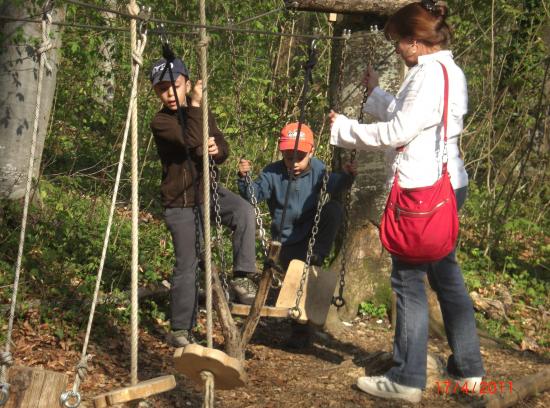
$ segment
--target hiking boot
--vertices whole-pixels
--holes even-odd
[[[401,399],[413,403],[420,402],[422,395],[422,390],[419,388],[411,387],[398,384],[390,380],[384,376],[376,376],[368,377],[358,377],[357,384],[358,388],[367,393],[378,397],[392,399]]]
[[[292,320],[291,325],[291,337],[287,340],[285,344],[287,348],[294,349],[303,349],[309,347],[312,343],[313,336],[313,332],[310,326],[306,324],[300,324]]]
[[[247,277],[240,277],[232,279],[232,280],[230,285],[234,292],[239,303],[247,305],[251,305],[255,298],[257,291],[257,287],[255,283],[251,279]]]
[[[194,340],[190,331],[191,330],[175,330],[177,331],[172,331],[167,334],[166,339],[167,343],[174,347],[179,348],[184,347],[194,342]]]

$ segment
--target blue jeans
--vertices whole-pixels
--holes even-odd
[[[418,265],[407,264],[392,257],[393,269],[391,277],[392,288],[397,295],[397,319],[395,331],[393,354],[394,365],[385,375],[388,379],[402,385],[425,389],[426,383],[427,350],[428,336],[428,306],[424,278],[427,274],[430,285],[437,294],[443,317],[447,339],[452,352],[447,364],[449,374],[458,377],[482,377],[484,373],[472,302],[466,289],[461,271],[456,261],[455,250],[440,261]],[[467,187],[455,190],[458,209],[463,205],[467,192]]]

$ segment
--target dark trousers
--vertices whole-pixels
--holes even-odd
[[[173,243],[176,260],[171,282],[171,330],[190,329],[194,326],[197,306],[196,270],[199,262],[196,251],[195,213],[193,208],[165,208],[164,215],[166,224],[172,236]],[[253,207],[245,200],[223,187],[219,187],[219,196],[220,212],[222,224],[232,230],[233,260],[233,270],[237,272],[256,273],[255,238],[255,217]],[[215,216],[213,209],[211,209],[211,219]]]
[[[338,201],[329,200],[323,207],[321,211],[319,224],[318,226],[319,230],[315,238],[315,244],[313,248],[313,253],[318,255],[319,257],[324,258],[329,255],[331,249],[337,234],[339,228],[342,223],[344,212],[342,205]],[[301,241],[288,245],[283,244],[281,249],[280,258],[279,257],[281,267],[286,270],[291,260],[296,259],[304,261],[306,260],[308,245],[311,233]]]
[[[393,258],[393,269],[391,277],[392,288],[397,295],[397,318],[394,341],[393,354],[394,366],[386,373],[386,377],[399,384],[424,389],[426,384],[428,329],[429,320],[424,278],[427,274],[430,285],[437,294],[443,317],[447,339],[452,352],[447,365],[449,374],[459,377],[482,377],[484,373],[472,302],[467,292],[460,268],[456,261],[455,250],[440,261],[418,265],[410,265]],[[460,209],[466,197],[467,187],[456,189],[457,204]]]

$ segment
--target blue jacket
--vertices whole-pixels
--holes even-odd
[[[286,245],[293,244],[306,239],[310,234],[312,228],[323,177],[326,165],[318,158],[311,158],[309,169],[297,176],[291,188],[287,210],[285,217],[285,223],[282,229],[281,242]],[[272,219],[271,232],[274,239],[279,236],[279,230],[284,206],[286,190],[290,179],[288,172],[283,160],[268,164],[253,183],[254,193],[258,202],[266,200]],[[327,191],[332,194],[351,186],[354,177],[342,172],[337,172],[330,175],[327,187]],[[239,178],[238,183],[239,191],[242,197],[250,201],[250,197],[248,193],[245,178]]]

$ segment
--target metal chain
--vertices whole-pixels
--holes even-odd
[[[328,200],[329,196],[327,188],[331,172],[329,167],[332,162],[334,147],[330,146],[328,150],[327,164],[325,170],[322,181],[322,185],[319,194],[315,216],[311,234],[308,244],[308,248],[306,256],[306,260],[301,278],[299,287],[297,291],[295,306],[289,309],[289,316],[297,321],[302,315],[302,311],[299,306],[304,290],[305,285],[309,271],[314,247],[316,242],[316,237],[318,233],[321,214],[322,209]]]
[[[218,174],[214,160],[210,155],[209,157],[209,163],[211,183],[212,199],[215,216],[216,232],[216,244],[220,258],[221,266],[220,276],[223,289],[227,300],[229,298],[229,289],[226,265],[223,244],[223,230],[221,218],[221,211],[219,199],[219,191]]]
[[[261,216],[261,211],[254,191],[252,179],[248,171],[245,176],[245,181],[250,202],[253,206],[255,214],[259,235],[261,241],[263,252],[265,257],[267,257],[269,247],[269,243],[267,239],[265,229],[263,225],[263,220]]]

